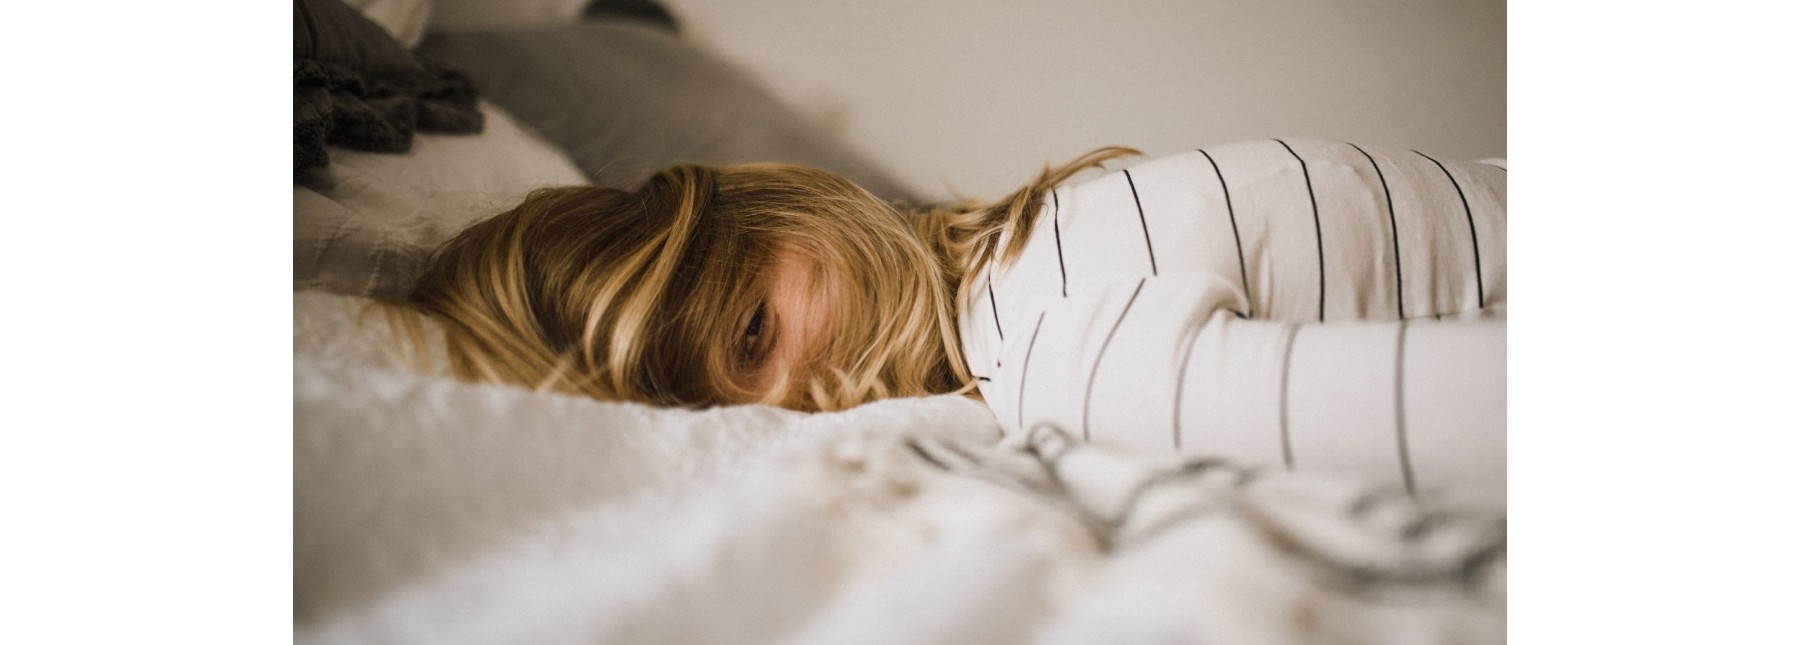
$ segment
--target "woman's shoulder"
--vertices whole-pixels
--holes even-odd
[[[1394,145],[1301,138],[1277,137],[1226,142],[1168,151],[1128,160],[1102,174],[1078,179],[1065,185],[1079,185],[1126,173],[1139,175],[1157,170],[1185,170],[1198,167],[1213,174],[1237,171],[1295,172],[1333,166],[1365,168],[1393,163],[1462,166],[1477,164],[1489,169],[1506,170],[1506,158],[1490,157],[1474,160]]]

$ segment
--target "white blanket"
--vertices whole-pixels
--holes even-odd
[[[808,415],[756,406],[686,411],[587,400],[417,374],[380,360],[378,329],[348,327],[358,300],[296,293],[295,426],[296,641],[301,643],[916,642],[949,643],[1066,642],[1504,642],[1505,634],[1505,512],[1498,500],[1423,493],[1415,500],[1393,489],[1243,470],[1215,462],[1116,456],[1045,429],[994,445],[998,426],[981,403],[952,396],[884,401],[840,413]]]

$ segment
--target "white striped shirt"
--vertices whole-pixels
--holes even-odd
[[[1010,266],[987,265],[976,272],[959,321],[967,358],[988,403],[1008,434],[1046,423],[1092,441],[1132,448],[1219,456],[1254,465],[1390,480],[1409,489],[1453,483],[1505,483],[1506,170],[1499,164],[1440,161],[1421,153],[1306,140],[1263,140],[1211,147],[1141,163],[1051,192],[1020,258]]]

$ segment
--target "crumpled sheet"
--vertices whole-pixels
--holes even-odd
[[[994,446],[979,424],[947,422],[973,410],[954,397],[880,402],[844,414],[804,416],[772,410],[762,427],[708,431],[707,412],[632,410],[632,414],[675,412],[635,428],[586,428],[619,449],[596,451],[595,471],[625,471],[597,501],[551,512],[400,583],[296,625],[296,643],[643,643],[647,642],[920,643],[1218,642],[1223,643],[1497,643],[1505,641],[1505,512],[1499,496],[1478,491],[1426,491],[1413,498],[1396,489],[1251,471],[1204,459],[1156,461],[1104,452],[1047,427]],[[364,401],[446,403],[464,384],[437,382],[393,387]],[[297,364],[297,414],[317,410],[321,370]],[[667,426],[669,441],[655,439],[657,423]],[[483,395],[505,399],[521,393],[492,390]],[[695,449],[689,457],[650,448]]]
[[[1506,639],[1504,490],[1423,489],[1413,498],[1396,486],[1250,470],[1208,458],[1131,456],[1081,444],[1048,425],[999,441],[999,426],[983,403],[955,395],[880,401],[838,413],[806,414],[755,405],[681,411],[464,382],[413,366],[364,299],[296,291],[294,384],[295,638],[305,645],[336,643],[1500,643]]]

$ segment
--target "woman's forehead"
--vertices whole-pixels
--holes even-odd
[[[805,303],[820,298],[819,264],[811,254],[793,245],[782,245],[777,247],[767,269],[767,283],[771,299],[790,301],[794,303]]]

